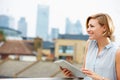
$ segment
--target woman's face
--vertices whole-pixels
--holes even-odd
[[[101,24],[99,24],[97,19],[90,19],[88,23],[87,34],[88,32],[89,38],[89,39],[93,40],[97,40],[102,38],[103,36],[103,32],[105,31],[105,27],[100,25]]]

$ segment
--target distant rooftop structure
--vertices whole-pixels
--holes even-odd
[[[6,39],[9,40],[23,40],[22,37],[15,36],[17,37],[11,36],[7,36]]]
[[[83,34],[77,35],[65,34],[59,34],[58,39],[70,39],[83,40],[88,40],[88,35],[81,35]]]
[[[35,37],[22,37],[23,40],[34,40]]]
[[[54,43],[53,42],[45,41],[43,43],[43,48],[46,49],[54,48]]]
[[[0,30],[3,30],[6,36],[20,36],[21,34],[21,32],[17,30],[7,27],[4,27],[0,26]]]

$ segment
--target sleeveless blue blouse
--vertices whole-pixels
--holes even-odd
[[[115,80],[117,79],[116,77],[116,73],[115,62],[116,52],[118,48],[119,47],[115,46],[116,45],[112,42],[105,46],[103,50],[101,51],[99,55],[97,55],[98,51],[98,48],[97,41],[93,40],[90,40],[90,43],[88,47],[88,51],[86,57],[86,59],[85,68],[93,71],[103,77],[107,78],[111,80]],[[91,80],[93,79],[89,77],[85,77],[84,80]]]

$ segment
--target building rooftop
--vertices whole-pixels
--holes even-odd
[[[11,36],[9,35],[13,36],[16,36],[21,35],[21,32],[17,30],[7,27],[4,27],[0,26],[0,30],[3,30],[5,34],[5,35],[9,36],[7,35]]]
[[[65,34],[59,34],[59,37],[57,38],[62,39],[69,39],[82,40],[88,40],[88,35],[81,35],[83,34],[77,35]]]
[[[54,48],[54,43],[52,42],[47,41],[43,41],[43,48],[46,49]]]
[[[30,50],[30,42],[25,41],[21,40],[7,40],[0,48],[0,54],[9,54],[13,55],[11,54],[15,55],[13,54],[18,55],[32,55],[32,46]]]

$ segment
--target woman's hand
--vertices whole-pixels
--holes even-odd
[[[94,72],[90,70],[83,68],[82,67],[82,72],[87,75],[87,76],[92,78],[94,80],[107,80],[109,79],[104,79],[104,77],[102,77]]]
[[[70,70],[66,69],[68,68],[62,68],[60,65],[60,69],[66,77],[72,78],[75,77]]]

